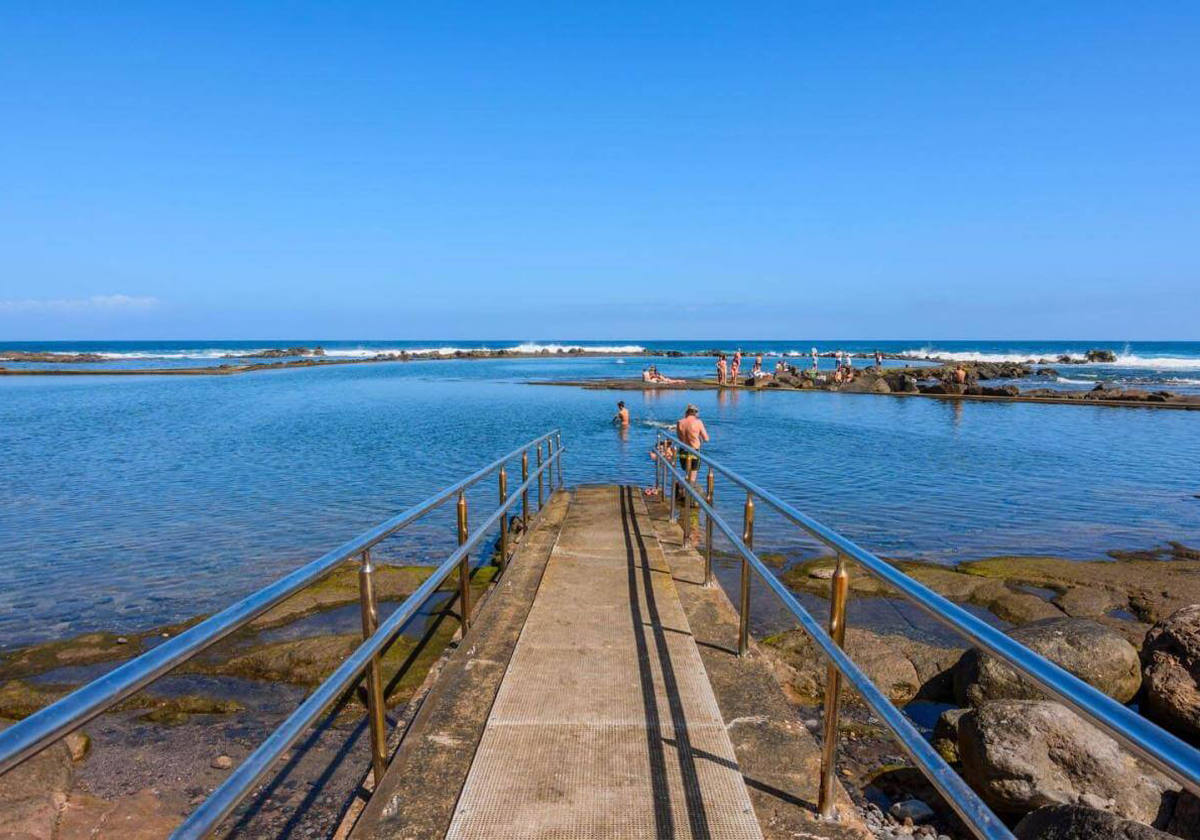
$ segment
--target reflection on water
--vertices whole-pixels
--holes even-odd
[[[611,392],[521,384],[530,379],[612,376],[612,359],[513,359],[299,369],[236,377],[46,378],[0,380],[0,646],[100,628],[140,629],[212,610],[315,557],[553,425],[563,429],[566,481],[652,483],[653,467],[647,456],[657,429],[669,428],[689,401],[697,404],[713,439],[709,453],[883,556],[953,561],[1009,552],[1094,557],[1111,548],[1143,548],[1171,539],[1200,542],[1200,438],[1194,413],[1093,407],[974,403],[822,393],[710,391]],[[384,562],[436,563],[454,548],[454,511],[449,505],[378,547]],[[798,554],[815,548],[761,504],[755,529],[758,547]],[[473,522],[494,508],[497,485],[486,480],[468,494]],[[717,477],[716,505],[738,523],[744,496]],[[611,418],[617,397],[628,402],[634,427],[614,434]],[[661,366],[668,375],[686,374],[693,360],[677,359]]]

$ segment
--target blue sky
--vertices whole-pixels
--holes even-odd
[[[400,4],[71,4],[5,3],[0,28],[0,339],[266,337],[449,338],[548,336],[587,338],[1200,338],[1200,5],[1193,3],[854,4],[848,3],[660,4]]]

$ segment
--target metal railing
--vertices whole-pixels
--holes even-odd
[[[125,664],[0,732],[0,774],[4,773],[311,584],[318,582],[347,560],[359,557],[360,602],[364,640],[172,834],[172,838],[204,838],[250,793],[254,786],[330,705],[361,678],[365,679],[373,774],[377,785],[386,766],[386,726],[380,654],[457,568],[459,612],[464,634],[470,626],[470,553],[496,525],[500,526],[499,558],[502,571],[509,554],[509,511],[519,502],[523,524],[528,528],[530,486],[538,485],[537,511],[542,507],[544,482],[555,489],[555,467],[561,488],[563,443],[558,429],[530,441],[456,483]],[[382,624],[378,623],[370,548],[457,496],[458,547]],[[472,532],[468,528],[467,489],[497,472],[499,507]],[[507,462],[521,456],[521,484],[508,493]],[[528,450],[536,448],[537,466],[531,474]]]
[[[1200,796],[1200,752],[914,579],[730,469],[705,456],[703,462],[708,468],[705,491],[701,493],[662,450],[667,440],[679,452],[699,457],[699,451],[660,431],[656,462],[656,482],[661,493],[667,493],[668,483],[685,488],[684,505],[693,500],[706,517],[705,583],[712,582],[712,537],[714,525],[730,541],[742,560],[739,599],[739,656],[748,650],[751,570],[757,573],[824,653],[829,662],[826,681],[822,760],[818,810],[823,818],[832,816],[840,689],[843,677],[855,688],[870,709],[886,724],[907,754],[978,838],[1009,840],[1013,835],[915,728],[909,719],[886,698],[843,649],[849,578],[845,558],[856,560],[864,569],[984,651],[1004,661],[1055,698],[1194,794]],[[829,631],[821,626],[752,550],[756,498],[836,552],[836,569],[831,581]],[[714,471],[745,491],[742,534],[737,534],[714,509]],[[690,535],[691,517],[685,508],[682,526],[686,538]],[[676,492],[671,487],[670,517],[676,519]]]

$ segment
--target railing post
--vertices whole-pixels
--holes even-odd
[[[557,464],[558,480],[558,485],[561,490],[563,486],[562,465],[562,448],[561,433],[556,433],[555,437],[556,441]]]
[[[684,475],[684,480],[686,487],[683,494],[682,505],[682,526],[683,540],[685,545],[689,543],[692,531],[690,513],[693,502],[690,491],[691,485],[685,470]]]
[[[501,514],[500,527],[500,565],[501,572],[505,569],[508,557],[508,533],[509,517],[507,511]],[[498,474],[498,488],[499,504],[502,509],[507,499],[507,477],[506,466],[502,465]]]
[[[552,497],[555,485],[554,482],[554,471],[553,467],[554,455],[554,443],[553,436],[547,440],[547,461],[551,466],[546,470],[547,482],[547,489]]]
[[[372,657],[366,671],[367,714],[369,726],[373,775],[376,789],[380,786],[386,766],[386,726],[382,676],[380,659],[377,655]],[[374,568],[369,549],[362,551],[359,576],[361,621],[363,638],[368,640],[375,632],[378,625],[378,616],[373,581]]]
[[[544,503],[544,497],[543,482],[544,472],[541,468],[543,464],[542,444],[538,443],[536,450],[536,465],[538,469],[538,483],[537,508],[540,513]]]
[[[838,738],[841,673],[831,662],[827,667],[827,675],[824,704],[824,732],[822,748],[822,759],[818,806],[819,815],[823,820],[832,817],[834,810],[834,777]],[[840,647],[844,647],[845,629],[845,616],[849,577],[843,558],[839,553],[836,569],[831,582],[829,633],[834,642]]]
[[[712,582],[712,554],[713,532],[713,519],[711,513],[706,516],[705,559],[705,570],[704,581],[706,586]],[[715,481],[713,469],[709,466],[706,482],[706,500],[711,510],[714,500]]]
[[[523,488],[522,495],[522,520],[523,530],[527,532],[528,528],[528,518],[529,496],[528,486],[529,472],[529,467],[528,450],[526,449],[522,454],[522,484]]]
[[[670,483],[670,500],[669,521],[675,521],[676,517],[676,493],[677,483],[672,470],[668,468],[664,467],[664,493],[666,484]]]
[[[461,621],[464,635],[469,629],[471,621],[471,604],[469,555],[464,554],[459,565],[459,578]],[[460,546],[466,543],[468,536],[468,509],[465,491],[459,490],[457,506],[458,541]]]
[[[743,657],[748,652],[749,644],[749,625],[750,603],[751,571],[748,560],[743,558],[741,567],[738,654]],[[743,541],[748,548],[753,548],[754,513],[755,509],[752,494],[747,492],[744,513]]]

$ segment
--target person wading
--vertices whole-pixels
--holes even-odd
[[[613,419],[613,423],[621,427],[628,427],[630,424],[630,417],[628,409],[623,401],[618,401],[617,405],[618,409],[616,414]]]
[[[689,404],[686,408],[684,417],[677,421],[676,433],[680,441],[695,450],[699,450],[703,442],[709,442],[709,436],[703,421],[698,417],[699,409],[695,404]],[[699,466],[699,457],[692,453],[681,449],[679,453],[679,465],[686,472],[688,481],[694,484]]]

